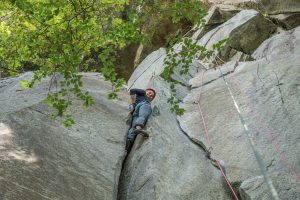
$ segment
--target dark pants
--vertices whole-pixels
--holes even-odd
[[[139,104],[138,104],[135,109],[136,109],[133,114],[131,125],[128,131],[127,138],[126,150],[129,151],[130,151],[136,137],[138,133],[138,131],[136,131],[136,126],[140,126],[143,128],[146,124],[147,120],[149,117],[152,111],[151,106],[148,102],[143,102]]]

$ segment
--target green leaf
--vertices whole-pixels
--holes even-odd
[[[21,80],[20,83],[20,87],[24,89],[26,89],[30,88],[30,84],[29,81],[25,80]]]

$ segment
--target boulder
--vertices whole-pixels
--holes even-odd
[[[161,74],[164,68],[164,61],[166,57],[166,51],[163,47],[158,50],[153,52],[146,57],[136,69],[133,73],[128,81],[128,87],[131,88],[138,86],[139,88],[143,88],[145,89],[151,85],[152,83],[153,77],[158,76]]]
[[[54,120],[51,116],[53,110],[44,102],[49,88],[49,79],[44,80],[32,89],[22,89],[18,81],[32,78],[33,73],[28,72],[19,76],[0,80],[0,111],[0,186],[0,200],[14,200],[18,199],[27,200],[55,199],[74,200],[88,199],[93,200],[103,199],[109,200],[117,198],[118,185],[124,154],[126,126],[123,120],[127,113],[127,102],[118,100],[110,101],[106,97],[112,86],[98,73],[83,73],[83,91],[89,91],[97,103],[93,106],[85,109],[80,101],[73,99],[72,114],[77,124],[69,129],[63,126],[60,120]],[[120,97],[125,98],[126,93],[120,93]]]
[[[205,25],[202,27],[198,28],[198,30],[193,34],[192,38],[193,40],[197,40],[199,39],[205,34],[209,31],[215,28],[221,24],[225,22],[231,18],[236,14],[241,11],[240,9],[236,9],[236,8],[232,6],[216,5],[217,6],[212,6],[208,11],[207,17],[206,15],[205,18]]]
[[[252,53],[265,39],[269,38],[271,34],[275,31],[276,27],[273,23],[262,16],[261,14],[254,10],[243,10],[229,20],[223,24],[212,30],[203,36],[197,43],[198,44],[204,46],[209,49],[213,49],[213,45],[222,40],[226,39],[230,40],[227,46],[221,54],[227,58],[231,48],[242,52],[248,54]]]

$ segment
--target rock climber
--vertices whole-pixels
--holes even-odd
[[[141,134],[145,137],[146,137],[150,136],[142,129],[145,127],[147,120],[152,112],[152,109],[150,104],[153,99],[155,98],[156,94],[155,90],[151,88],[149,88],[145,90],[141,89],[131,89],[130,92],[131,99],[132,103],[129,107],[131,114],[130,127],[128,131],[126,145],[126,149],[128,153],[131,149],[137,134]]]

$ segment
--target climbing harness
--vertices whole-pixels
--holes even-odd
[[[250,133],[247,125],[241,114],[241,112],[236,100],[228,83],[225,78],[223,73],[220,67],[218,67],[220,74],[228,90],[233,101],[235,107],[237,111],[240,121],[241,122],[243,126],[248,139],[251,146],[252,151],[253,151],[257,162],[262,173],[269,190],[274,200],[279,200],[279,197],[277,192],[275,188],[271,179],[267,173],[264,162],[261,157],[258,151],[255,146],[255,143]],[[218,66],[218,62],[215,58],[217,57],[215,56],[214,56],[215,61],[217,64]]]

